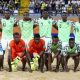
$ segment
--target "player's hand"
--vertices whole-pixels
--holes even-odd
[[[11,65],[12,69],[13,72],[17,71],[17,65],[13,64],[13,62],[12,63]]]
[[[30,62],[31,67],[31,71],[32,69],[34,72],[35,68],[34,62]]]
[[[33,53],[33,56],[39,58],[41,57],[37,54],[39,53]]]
[[[13,64],[16,64],[17,65],[21,59],[20,60],[20,56],[19,58],[18,56],[14,59]]]

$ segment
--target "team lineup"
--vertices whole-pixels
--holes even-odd
[[[41,70],[39,71],[44,72],[44,66],[46,66],[46,71],[52,71],[52,66],[51,66],[54,61],[55,57],[56,59],[56,67],[54,71],[57,72],[59,71],[60,64],[62,68],[62,72],[63,71],[69,72],[68,63],[69,58],[72,58],[74,61],[74,67],[73,71],[76,72],[80,61],[80,15],[78,15],[78,17],[79,21],[75,22],[73,22],[67,19],[68,17],[68,16],[67,12],[63,12],[61,16],[62,19],[56,21],[50,17],[47,11],[43,11],[42,15],[41,16],[38,20],[33,20],[29,17],[29,13],[25,12],[23,14],[23,19],[19,20],[17,20],[11,16],[9,11],[5,11],[4,16],[0,21],[0,72],[3,68],[4,70],[4,55],[6,54],[5,51],[7,48],[8,52],[8,58],[9,72],[16,71],[17,71],[18,64],[21,60],[22,64],[22,71],[25,71],[26,63],[27,62],[29,66],[30,69],[28,70],[31,72],[37,70]],[[52,27],[53,27],[58,30],[58,34],[53,34],[52,31]],[[33,29],[35,28],[38,27],[39,31],[39,33],[34,33]],[[19,31],[12,32],[14,27],[18,27],[19,29]]]

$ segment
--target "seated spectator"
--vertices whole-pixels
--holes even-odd
[[[41,15],[42,13],[46,8],[46,4],[47,3],[43,2],[41,4]]]
[[[39,13],[40,11],[40,4],[39,3],[35,3],[34,7],[34,11],[35,13]]]
[[[71,14],[73,12],[72,7],[72,5],[70,3],[67,9],[68,14]]]

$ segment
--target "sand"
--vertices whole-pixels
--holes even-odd
[[[39,71],[34,71],[31,73],[27,70],[28,66],[26,64],[26,71],[25,72],[21,71],[21,63],[19,63],[18,67],[19,65],[18,69],[20,69],[16,72],[8,72],[7,56],[7,52],[5,55],[4,62],[4,70],[0,72],[0,80],[80,80],[80,64],[78,68],[79,71],[75,72],[72,71],[74,70],[72,70],[74,66],[73,67],[74,63],[72,59],[70,59],[68,65],[70,69],[70,71],[68,72],[57,72],[51,71],[53,72],[47,71],[46,71],[43,73],[42,73]],[[55,67],[56,63],[55,64],[56,60],[55,59],[52,65],[52,67],[56,68]]]

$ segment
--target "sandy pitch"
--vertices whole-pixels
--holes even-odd
[[[80,80],[80,65],[79,65],[78,69],[79,71],[75,72],[74,72],[71,70],[69,71],[71,72],[57,72],[57,73],[55,72],[51,72],[47,71],[44,73],[38,72],[40,71],[35,71],[31,73],[26,69],[26,71],[25,72],[21,71],[21,62],[19,65],[19,70],[16,72],[8,72],[7,69],[8,71],[7,57],[7,53],[5,54],[4,63],[4,70],[0,72],[0,80]],[[72,59],[70,59],[68,64],[70,69],[73,69],[73,67],[74,63]],[[52,65],[54,68],[55,66],[55,64],[56,60],[55,60]],[[27,66],[26,66],[27,68],[29,67]]]

